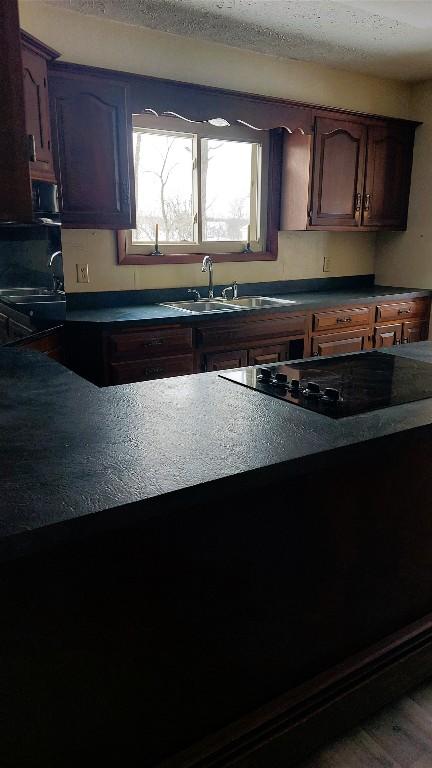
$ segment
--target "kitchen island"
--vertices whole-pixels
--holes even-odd
[[[152,766],[268,765],[287,765],[334,731],[336,717],[343,727],[432,671],[432,602],[430,457],[432,453],[432,398],[336,421],[243,388],[210,373],[100,389],[39,354],[20,350],[0,351],[1,424],[1,547],[2,653],[6,660],[9,724],[2,745],[4,765],[69,765],[86,758]],[[432,344],[426,342],[386,352],[432,362]]]

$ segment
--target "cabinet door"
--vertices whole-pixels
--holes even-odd
[[[403,323],[403,328],[402,337],[403,343],[414,343],[423,340],[427,338],[427,323],[423,322],[412,322],[411,321]]]
[[[25,222],[32,220],[32,205],[25,121],[24,98],[24,90],[22,78],[22,65],[21,42],[17,0],[9,0],[0,3],[0,100],[1,108],[0,131],[0,220]]]
[[[390,347],[399,343],[400,345],[402,333],[402,324],[393,324],[395,325],[381,326],[375,326],[375,342],[374,344],[375,348]]]
[[[389,124],[371,126],[368,131],[367,156],[365,188],[365,193],[363,203],[363,222],[364,226],[385,227],[399,229],[406,228],[408,208],[414,135],[414,130],[410,127]]]
[[[361,208],[364,172],[366,140],[366,127],[360,123],[337,119],[317,118],[316,123],[313,168],[311,209],[309,221],[310,226],[329,227],[358,227],[361,221]]]
[[[275,346],[254,349],[250,349],[248,355],[248,365],[263,365],[281,362],[287,360],[287,350],[285,345],[279,345]]]
[[[22,55],[23,59],[24,93],[26,121],[26,127],[29,143],[30,172],[32,179],[55,181],[51,148],[48,94],[47,81],[47,66],[45,58],[23,45]]]
[[[312,352],[313,356],[317,356],[338,355],[342,354],[360,352],[370,347],[370,338],[368,329],[359,329],[356,334],[332,334],[314,337],[312,340]]]
[[[132,138],[131,115],[127,105],[128,90],[126,85],[103,76],[75,74],[70,71],[55,70],[49,77],[53,146],[63,224],[81,228],[106,228],[115,229],[135,227],[135,213],[132,154],[131,147]]]
[[[207,371],[216,371],[247,366],[248,362],[247,350],[238,350],[236,351],[229,351],[216,353],[212,353],[205,355],[204,368]]]

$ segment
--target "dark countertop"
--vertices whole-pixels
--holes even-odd
[[[0,350],[1,477],[0,482],[0,557],[12,558],[69,537],[114,526],[126,526],[169,507],[179,511],[196,498],[205,483],[207,493],[229,492],[229,483],[243,475],[251,488],[268,471],[283,471],[284,479],[310,468],[324,453],[331,462],[338,449],[432,423],[432,399],[389,408],[336,421],[251,391],[220,378],[215,372],[100,389],[39,353],[15,349]],[[424,342],[388,352],[432,362],[432,343]]]
[[[314,291],[303,293],[294,293],[274,295],[266,292],[266,296],[289,300],[290,304],[281,304],[280,306],[256,310],[243,309],[234,311],[193,314],[158,304],[144,304],[137,306],[129,306],[67,311],[66,322],[85,324],[94,323],[102,326],[120,323],[124,326],[139,324],[172,324],[173,322],[188,325],[228,316],[242,317],[259,312],[263,313],[307,311],[314,308],[331,306],[346,305],[353,301],[358,302],[373,303],[381,300],[411,298],[430,296],[431,292],[423,289],[409,289],[397,287],[379,286],[373,286],[369,288],[327,291]]]

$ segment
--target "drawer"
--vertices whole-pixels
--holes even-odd
[[[232,318],[230,324],[213,324],[197,328],[197,340],[200,347],[225,348],[233,345],[240,346],[248,346],[255,343],[260,344],[264,341],[275,342],[276,339],[282,339],[306,334],[306,316],[277,315],[277,317],[258,320],[236,321]]]
[[[379,321],[402,320],[405,318],[416,317],[426,317],[428,309],[429,303],[427,299],[419,299],[410,301],[381,304],[376,307],[376,320]]]
[[[333,329],[342,330],[347,328],[353,327],[370,324],[371,311],[369,307],[355,308],[347,308],[314,313],[313,318],[313,331],[325,331]]]
[[[177,328],[163,329],[159,327],[145,330],[123,332],[108,336],[107,345],[108,356],[110,360],[137,360],[170,355],[177,355],[183,352],[192,352],[193,344],[192,328]]]
[[[134,362],[118,363],[112,363],[109,367],[109,375],[110,383],[115,384],[122,384],[134,382],[169,377],[190,374],[194,372],[193,354],[166,358],[154,358],[142,360]]]

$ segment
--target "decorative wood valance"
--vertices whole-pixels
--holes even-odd
[[[258,131],[284,127],[290,133],[298,131],[304,134],[311,134],[313,129],[312,108],[303,107],[276,100],[268,100],[263,97],[226,91],[219,89],[142,77],[131,77],[130,82],[132,112],[137,114],[144,113],[177,117],[189,122],[209,122],[214,125],[230,125],[243,124]]]
[[[291,133],[297,131],[303,134],[311,134],[313,130],[313,107],[275,98],[243,93],[216,88],[132,74],[105,69],[89,67],[61,62],[56,62],[49,68],[53,71],[66,71],[78,75],[83,74],[109,78],[127,84],[130,98],[129,107],[133,114],[151,114],[177,117],[190,122],[210,122],[214,125],[229,125],[243,124],[258,131],[284,128]]]

